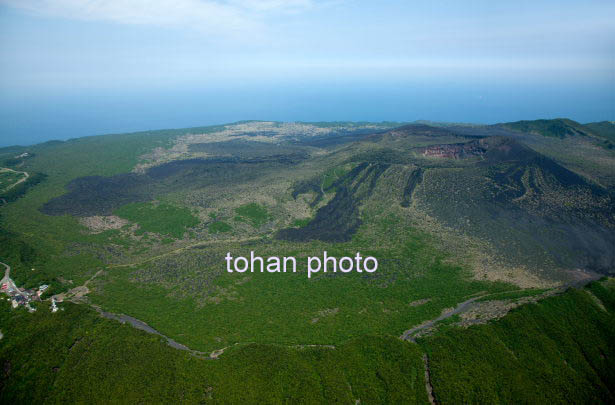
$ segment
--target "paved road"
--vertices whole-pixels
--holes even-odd
[[[415,341],[413,335],[418,331],[432,327],[437,322],[450,317],[456,314],[463,312],[470,307],[473,302],[479,299],[492,294],[483,294],[460,303],[453,311],[443,314],[436,318],[405,331],[400,337],[403,340]],[[584,278],[566,283],[564,285],[552,289],[553,294],[562,293],[571,287],[580,288],[591,282],[599,279],[603,275],[591,273],[586,275]],[[514,292],[513,290],[508,292]]]
[[[9,283],[9,285],[12,281],[10,278],[10,270],[11,270],[10,266],[2,262],[0,262],[0,264],[4,266],[5,268],[5,272],[3,277],[0,281],[0,284]]]
[[[5,274],[2,280],[3,283],[5,279],[9,279],[10,277],[10,266],[2,262],[0,262],[0,264],[4,266],[5,268]]]
[[[127,323],[137,329],[144,331],[148,333],[157,335],[165,339],[168,345],[176,349],[186,351],[199,358],[207,360],[215,360],[229,348],[241,344],[256,343],[252,342],[236,343],[226,347],[212,351],[210,354],[192,349],[166,336],[139,319],[123,314],[112,313],[104,311],[97,305],[91,305],[102,317],[118,321],[122,323]],[[306,345],[291,345],[286,347],[300,348],[315,347],[334,349],[337,347],[332,345],[304,344]]]
[[[127,323],[138,329],[142,330],[148,333],[160,336],[166,339],[168,345],[176,349],[190,352],[190,353],[199,357],[207,358],[207,354],[203,352],[197,351],[175,341],[159,332],[144,322],[140,320],[130,316],[122,314],[117,314],[103,311],[101,308],[95,305],[91,305],[99,314],[105,318],[112,319],[123,323]]]
[[[414,341],[413,334],[421,330],[432,327],[436,323],[444,319],[448,318],[465,310],[476,300],[483,297],[485,295],[481,295],[470,299],[463,302],[459,304],[455,309],[440,316],[408,330],[403,333],[400,338],[403,340],[409,340]]]
[[[0,264],[4,266],[5,268],[5,272],[4,277],[0,280],[0,284],[2,284],[7,283],[7,284],[21,295],[25,297],[26,297],[24,293],[19,290],[14,282],[10,277],[10,270],[11,270],[10,266],[6,264],[7,263],[0,262]]]

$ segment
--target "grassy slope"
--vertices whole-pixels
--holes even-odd
[[[498,124],[505,128],[528,133],[534,133],[549,137],[563,138],[567,136],[573,136],[577,135],[584,136],[593,136],[595,135],[591,129],[585,127],[581,124],[572,120],[559,118],[560,119],[524,121],[520,121],[502,124]]]
[[[434,392],[439,403],[608,403],[613,401],[615,342],[614,320],[615,296],[612,281],[592,284],[588,289],[601,300],[604,310],[585,290],[575,290],[517,309],[501,320],[467,329],[450,328],[441,334],[421,340],[419,345],[384,336],[366,336],[344,342],[336,348],[294,348],[277,345],[247,344],[228,349],[218,360],[202,360],[166,346],[158,337],[101,317],[85,306],[63,304],[64,310],[52,315],[44,305],[35,314],[9,310],[7,302],[0,302],[0,319],[5,336],[0,342],[0,403],[59,403],[76,402],[99,403],[354,403],[358,398],[363,403],[427,403],[421,356],[424,348],[429,355]]]
[[[365,403],[426,403],[421,362],[418,347],[387,337],[370,337],[348,342],[334,350],[326,348],[308,348],[302,349],[263,345],[240,346],[228,350],[219,361],[201,360],[167,346],[154,336],[97,316],[95,312],[82,306],[64,303],[65,311],[53,315],[44,307],[33,315],[20,311],[9,312],[5,302],[0,312],[5,336],[0,343],[0,363],[3,371],[0,375],[0,403],[15,403],[173,403],[352,403],[359,398]]]
[[[585,128],[586,127],[590,129],[602,139],[599,145],[603,148],[607,150],[615,150],[615,123],[612,121],[603,121],[599,122],[585,124]]]
[[[114,312],[125,313],[147,322],[165,334],[197,350],[213,350],[230,344],[251,342],[297,344],[335,344],[355,336],[388,333],[399,335],[411,326],[437,316],[445,308],[451,307],[475,293],[506,291],[517,288],[508,284],[472,281],[464,269],[444,262],[444,255],[431,247],[426,236],[407,227],[402,219],[388,217],[371,224],[372,236],[363,230],[351,242],[334,244],[317,242],[299,244],[276,242],[227,243],[220,247],[208,246],[206,250],[183,251],[178,255],[151,262],[134,270],[123,268],[111,269],[100,283],[100,291],[91,294],[92,300]],[[336,276],[320,274],[308,280],[305,265],[307,256],[322,256],[324,250],[334,257],[354,256],[358,250],[365,256],[370,255],[381,259],[380,270],[372,277],[351,273]],[[226,274],[223,258],[228,250],[235,256],[248,256],[251,249],[261,256],[297,256],[298,273],[274,274]],[[412,308],[409,303],[421,299],[431,299],[427,304]],[[215,283],[204,282],[211,274],[216,274]],[[320,316],[321,311],[336,310],[335,314]]]
[[[223,344],[239,342],[336,343],[356,335],[393,330],[399,334],[409,326],[435,315],[471,294],[484,290],[499,291],[510,287],[468,281],[462,268],[441,264],[441,254],[428,247],[422,235],[411,235],[403,224],[391,229],[393,221],[389,218],[382,225],[383,229],[369,238],[348,243],[331,245],[318,242],[298,245],[285,243],[222,246],[238,253],[254,249],[263,255],[299,255],[301,265],[307,255],[320,255],[324,249],[338,256],[353,256],[357,251],[383,258],[391,258],[391,263],[383,263],[377,279],[367,281],[356,275],[308,281],[305,273],[294,275],[256,275],[249,283],[236,285],[237,277],[223,276],[214,284],[213,301],[203,301],[182,293],[184,286],[178,280],[188,283],[193,290],[204,276],[203,270],[214,272],[222,266],[225,252],[220,251],[214,265],[205,265],[194,255],[195,273],[178,275],[178,279],[149,283],[135,282],[134,270],[123,268],[111,269],[94,300],[111,310],[127,313],[140,318],[180,341],[198,348],[217,349]],[[19,245],[0,253],[13,267],[12,275],[19,284],[34,285],[48,283],[57,289],[60,277],[73,281],[72,287],[80,284],[105,265],[89,252],[64,254],[66,248],[76,243],[94,246],[115,245],[132,242],[120,240],[115,230],[89,236],[71,216],[54,217],[41,214],[37,209],[49,198],[63,193],[65,184],[76,177],[87,175],[110,175],[130,170],[138,156],[157,146],[165,146],[176,131],[85,138],[67,142],[56,142],[32,148],[37,156],[25,162],[23,170],[44,170],[49,176],[47,181],[31,190],[28,195],[3,210],[6,228],[16,230],[10,238]],[[247,204],[236,212],[255,225],[259,225],[270,215],[259,206]],[[339,307],[339,313],[312,323],[318,312]],[[416,308],[407,307],[410,301],[431,297],[429,304]],[[401,240],[384,241],[381,236],[386,233],[405,235]],[[172,274],[183,271],[183,266],[171,263]],[[34,254],[27,249],[36,245]],[[292,305],[299,299],[304,305]],[[148,271],[149,263],[142,270]]]
[[[435,395],[441,403],[487,403],[492,404],[525,403],[612,403],[615,399],[615,317],[615,295],[612,279],[608,288],[605,283],[593,283],[588,289],[601,299],[605,308],[601,308],[586,290],[570,290],[564,295],[546,299],[538,303],[520,307],[498,321],[464,330],[452,329],[435,337],[419,341],[429,354]]]
[[[213,262],[203,263],[202,255],[182,251],[182,262],[166,261],[160,265],[152,263],[133,269],[120,268],[110,269],[93,298],[107,309],[136,316],[179,341],[202,350],[217,349],[236,342],[251,342],[292,344],[305,343],[341,343],[366,334],[398,336],[404,329],[436,316],[444,309],[476,293],[508,290],[511,286],[470,281],[464,269],[443,263],[443,254],[430,247],[430,238],[413,230],[412,226],[396,217],[365,212],[366,225],[352,241],[334,245],[315,242],[298,245],[265,240],[249,244],[229,244],[220,249],[206,248]],[[131,351],[141,344],[140,338],[126,337],[135,341],[110,361],[119,370],[99,392],[86,392],[103,376],[94,373],[83,385],[81,379],[88,369],[104,369],[109,365],[102,356],[90,364],[75,357],[66,369],[70,376],[57,384],[75,400],[91,395],[106,399],[104,389],[118,396],[134,400],[139,394],[117,384],[125,373],[137,390],[150,390],[157,377],[148,374],[147,384],[137,381],[137,376],[149,367],[153,369],[169,367],[165,380],[188,378],[185,385],[151,394],[146,400],[158,397],[173,400],[184,394],[191,400],[208,395],[209,380],[226,397],[238,400],[254,394],[264,401],[302,398],[306,401],[324,397],[329,403],[337,398],[346,402],[350,397],[344,380],[337,380],[330,370],[336,367],[355,369],[368,362],[366,353],[377,352],[387,359],[398,349],[395,343],[380,350],[379,337],[361,349],[349,349],[339,357],[322,350],[308,351],[309,356],[266,346],[238,346],[239,358],[229,357],[227,368],[210,366],[206,387],[180,373],[179,368],[192,369],[179,360],[166,364],[164,360],[145,362],[144,368],[133,370]],[[38,207],[51,197],[62,193],[69,179],[84,175],[109,175],[129,170],[140,154],[157,145],[164,145],[170,135],[127,135],[127,142],[118,142],[122,137],[101,137],[43,146],[23,170],[46,169],[50,179],[28,191],[28,196],[3,209],[4,223],[18,234],[8,239],[36,247],[41,257],[30,260],[28,248],[13,247],[8,261],[14,266],[17,281],[39,282],[58,276],[73,279],[76,286],[103,264],[89,254],[61,255],[72,242],[108,244],[117,237],[113,232],[85,236],[75,218],[46,216],[38,213]],[[367,279],[352,275],[308,280],[305,273],[269,276],[257,274],[245,283],[230,275],[222,275],[213,287],[213,301],[200,300],[194,290],[212,288],[195,284],[218,268],[227,249],[244,255],[252,249],[263,255],[297,255],[302,261],[308,254],[319,255],[324,249],[337,256],[352,255],[358,251],[386,259],[375,278]],[[382,403],[392,392],[390,382],[399,377],[397,366],[388,365],[375,374],[371,368],[355,380],[360,387],[361,378],[377,379],[378,389],[368,385],[359,397]],[[114,352],[118,343],[111,338],[115,330],[100,326],[93,352]],[[174,352],[163,347],[144,354],[134,354],[136,361],[142,356],[165,359]],[[288,374],[301,376],[299,385],[293,385],[285,369],[276,374],[273,364],[291,364]],[[278,386],[287,385],[290,391],[269,393],[261,388],[272,381]],[[312,389],[317,374],[333,384]],[[258,349],[272,359],[260,369],[261,357],[251,354]],[[410,307],[409,302],[430,298],[426,305]],[[28,344],[40,344],[34,334],[23,337]],[[339,308],[333,316],[320,316],[321,311]],[[24,350],[11,346],[5,357]],[[149,274],[158,270],[165,274],[160,280]],[[401,394],[415,393],[416,384],[408,382],[414,391],[401,390]],[[8,255],[3,244],[0,248],[0,260]],[[154,279],[145,283],[139,278],[144,273]],[[252,391],[241,388],[249,378]],[[29,381],[33,376],[22,375],[17,381]],[[357,363],[340,363],[355,356]],[[65,327],[50,324],[49,328],[56,331]],[[71,323],[77,327],[81,319],[77,316]],[[415,375],[416,367],[403,374]],[[193,289],[189,295],[181,291],[189,287]],[[36,272],[29,273],[30,266],[38,268]],[[24,395],[30,389],[21,385]],[[193,394],[187,387],[197,386]],[[18,259],[23,249],[25,259]],[[195,262],[184,268],[186,261]],[[195,368],[192,374],[201,375]]]
[[[90,254],[75,254],[68,257],[62,255],[67,247],[74,243],[94,243],[101,244],[113,242],[116,234],[86,235],[83,228],[74,217],[66,216],[55,217],[42,214],[38,209],[51,198],[63,194],[65,185],[74,178],[92,175],[111,175],[129,171],[137,162],[137,157],[154,148],[168,145],[171,138],[183,132],[179,130],[170,130],[80,138],[65,142],[50,142],[26,148],[37,155],[33,158],[25,160],[19,170],[44,173],[48,176],[44,181],[29,190],[26,198],[22,198],[0,209],[0,227],[14,234],[12,238],[36,250],[37,255],[27,262],[14,261],[16,255],[13,249],[5,245],[0,246],[0,260],[5,259],[9,260],[13,269],[11,275],[19,284],[33,285],[44,282],[60,288],[58,277],[73,281],[77,285],[89,278],[102,263]],[[7,148],[4,157],[12,156],[17,152],[12,148]],[[31,267],[37,268],[33,273]]]
[[[140,228],[138,233],[150,232],[181,238],[187,229],[196,225],[199,223],[198,219],[192,215],[189,209],[181,207],[177,207],[164,203],[156,205],[145,203],[132,203],[123,206],[116,210],[114,214],[138,224]]]
[[[613,143],[615,143],[615,123],[612,121],[603,121],[601,122],[597,122],[585,124],[585,126],[589,128],[593,131],[600,136]]]
[[[234,210],[237,214],[236,220],[248,222],[252,224],[253,226],[258,227],[267,222],[270,218],[266,208],[259,205],[255,203],[250,203],[239,207]]]
[[[582,142],[588,143],[604,149],[608,151],[615,149],[615,124],[610,121],[606,121],[583,124],[567,119],[561,119],[521,121],[499,124],[497,126],[503,128],[528,134],[535,134],[550,138],[554,138],[562,140],[572,137],[578,137],[585,138]]]

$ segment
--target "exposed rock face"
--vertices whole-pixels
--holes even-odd
[[[482,156],[486,153],[487,149],[482,145],[480,141],[473,141],[465,143],[433,145],[423,149],[423,155],[428,156],[442,158],[458,159],[475,156]]]

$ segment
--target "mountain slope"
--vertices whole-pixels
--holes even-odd
[[[120,361],[148,355],[156,369],[169,356],[174,362],[162,377],[176,378],[167,391],[153,390],[145,398],[126,388],[134,402],[156,396],[174,401],[187,388],[190,400],[282,401],[329,402],[426,402],[420,348],[406,345],[396,337],[438,319],[456,324],[456,308],[475,310],[474,322],[501,316],[511,307],[510,297],[531,297],[539,293],[558,294],[562,285],[576,285],[613,272],[615,235],[613,187],[609,183],[615,156],[594,144],[596,138],[579,134],[554,137],[489,126],[362,125],[245,122],[190,131],[104,136],[31,147],[34,155],[21,163],[20,171],[47,173],[47,177],[18,198],[0,206],[4,244],[0,245],[0,260],[12,266],[11,277],[21,286],[52,285],[48,294],[77,303],[78,312],[90,304],[140,320],[174,341],[204,353],[224,351],[218,361],[190,358],[185,363],[151,339],[145,352],[137,351],[140,338],[121,331],[129,346],[113,340],[114,327],[91,314],[82,318],[71,304],[62,303],[69,318],[58,318],[69,331],[49,353],[36,345],[39,356],[24,359],[54,363],[56,348],[67,362],[43,369],[21,368],[4,381],[20,381],[24,400],[38,379],[57,382],[58,397],[81,399],[88,393],[78,388],[102,378],[83,371],[118,365],[108,384],[110,395],[121,395],[121,374],[143,375],[145,368]],[[24,364],[12,351],[21,352],[53,335],[55,315],[42,302],[31,330],[10,328],[32,314],[15,311],[16,321],[2,322],[6,357],[12,365]],[[373,256],[379,260],[378,272],[342,272],[331,267],[307,277],[307,257],[323,257],[325,250],[329,257]],[[225,255],[250,257],[251,252],[260,257],[296,257],[296,272],[234,271],[226,270]],[[206,379],[182,385],[181,371],[185,365]],[[434,382],[435,397],[455,398],[442,379]],[[558,368],[562,365],[550,355],[553,344],[532,343]],[[518,380],[531,386],[531,399],[542,387],[531,383],[537,374],[527,373]],[[70,347],[83,331],[71,319],[96,335]],[[263,387],[287,385],[289,377],[299,384],[270,394]],[[516,392],[484,396],[490,399],[528,398]],[[609,397],[598,383],[588,398]],[[570,310],[570,316],[590,326],[595,321]],[[597,381],[584,364],[577,361],[589,381]],[[136,389],[148,391],[147,384],[134,382]],[[147,380],[155,384],[159,377],[148,374]],[[361,379],[370,379],[370,385],[359,387]],[[466,384],[467,373],[454,383]],[[578,354],[570,345],[560,349]],[[326,370],[345,369],[340,375]],[[590,311],[583,299],[577,304]]]
[[[496,126],[516,131],[542,135],[542,136],[563,138],[567,136],[595,136],[594,132],[589,128],[579,123],[569,119],[559,118],[557,119],[525,121],[521,121],[499,124]]]
[[[604,139],[604,144],[606,148],[611,149],[615,148],[615,121],[603,121],[601,122],[589,123],[585,124],[585,127],[589,128],[596,134]]]

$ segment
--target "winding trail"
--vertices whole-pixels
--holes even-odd
[[[182,344],[163,334],[139,319],[123,314],[119,314],[103,311],[99,306],[91,305],[102,317],[118,321],[122,323],[127,323],[136,328],[145,332],[157,335],[165,339],[168,345],[176,349],[186,351],[199,358],[207,360],[216,360],[227,349],[236,345],[254,343],[256,342],[239,342],[223,348],[212,351],[210,354],[192,349],[187,346]],[[418,331],[432,327],[438,322],[454,315],[465,311],[477,300],[493,294],[481,294],[460,303],[451,311],[445,313],[434,319],[427,321],[404,332],[399,338],[408,341],[415,342],[414,334]],[[554,293],[563,292],[569,287],[580,287],[598,278],[592,277],[584,280],[568,283],[560,287],[553,289]],[[316,347],[336,350],[336,345],[312,344],[283,345],[283,346],[301,349],[303,348]],[[431,404],[437,403],[433,394],[430,379],[426,381],[426,387]],[[424,357],[425,370],[427,379],[430,373],[429,368],[429,359]],[[100,271],[91,277],[90,281],[101,273]],[[197,245],[191,245],[177,250],[186,249]],[[162,256],[176,252],[176,250],[163,255]],[[210,244],[208,243],[200,243],[199,245]]]
[[[203,246],[214,245],[220,243],[239,243],[243,242],[263,239],[262,235],[261,236],[253,237],[239,239],[221,240],[212,240],[203,242],[199,242],[194,244],[184,246],[161,254],[156,256],[150,257],[144,260],[135,262],[129,263],[110,265],[106,266],[106,268],[111,268],[130,267],[138,265],[145,263],[168,256],[176,254],[189,249],[197,248]]]
[[[104,311],[97,305],[91,305],[102,317],[118,321],[123,324],[127,323],[137,329],[144,331],[148,333],[157,335],[165,339],[168,345],[176,349],[191,352],[189,353],[203,359],[214,359],[226,349],[226,348],[214,351],[211,355],[207,355],[206,353],[191,349],[188,347],[164,335],[144,322],[136,318],[127,315],[108,312]],[[220,353],[216,355],[217,352],[221,352]]]
[[[5,272],[4,277],[0,281],[2,282],[6,282],[4,281],[10,279],[10,266],[5,263],[1,262],[0,263],[0,264],[4,266],[5,268]]]
[[[415,339],[413,335],[422,330],[430,328],[434,326],[438,322],[465,311],[469,308],[474,301],[491,295],[509,292],[516,292],[520,290],[512,290],[489,294],[481,294],[458,304],[453,310],[445,313],[434,319],[426,321],[423,323],[405,331],[399,338],[403,340],[415,342]],[[553,288],[549,290],[553,295],[563,293],[570,287],[581,288],[593,281],[597,280],[602,276],[599,274],[588,274],[585,278],[568,282],[558,287]]]
[[[58,302],[62,302],[66,300],[70,300],[75,303],[79,303],[77,301],[90,292],[88,285],[91,282],[97,277],[103,273],[103,269],[99,270],[81,285],[73,288],[65,292],[58,294],[54,295],[49,299],[54,299]]]
[[[434,319],[425,322],[417,326],[405,331],[399,338],[403,340],[408,340],[414,342],[415,340],[413,336],[418,331],[432,327],[436,323],[440,321],[448,318],[465,310],[475,301],[488,295],[489,294],[483,294],[485,295],[480,295],[462,302],[455,307],[452,311],[447,312]]]
[[[1,262],[0,263],[0,264],[4,266],[5,268],[5,272],[4,277],[0,280],[0,284],[6,284],[20,295],[24,297],[26,297],[26,295],[18,289],[17,285],[14,282],[10,277],[10,272],[11,268],[8,264]]]
[[[0,168],[0,173],[4,172],[8,172],[21,173],[25,176],[13,184],[5,188],[3,191],[8,191],[16,186],[21,183],[25,181],[29,178],[29,173],[24,171],[18,171],[8,168]]]
[[[166,340],[167,344],[173,348],[179,350],[186,351],[195,356],[201,359],[208,360],[215,360],[219,358],[228,348],[242,344],[246,344],[257,343],[255,342],[238,342],[220,349],[213,350],[210,354],[192,349],[185,345],[184,345],[161,333],[144,322],[136,318],[123,314],[117,314],[104,311],[97,305],[91,305],[102,317],[120,322],[121,324],[127,323],[135,328],[161,337]],[[299,349],[315,347],[330,349],[336,349],[336,346],[332,345],[304,344],[299,344],[297,345],[283,345],[286,347],[298,348]]]
[[[470,307],[474,301],[493,294],[481,294],[458,304],[453,310],[441,315],[434,319],[427,321],[404,332],[399,338],[406,341],[416,342],[414,335],[418,332],[425,329],[433,327],[436,323],[442,320],[464,311]],[[431,376],[431,372],[428,353],[424,353],[422,358],[424,367],[424,372],[425,388],[430,405],[437,405],[438,402],[435,396]],[[600,278],[600,275],[594,274],[589,274],[585,278],[569,282],[562,285],[551,290],[552,295],[563,293],[570,287],[581,288],[587,284]]]

